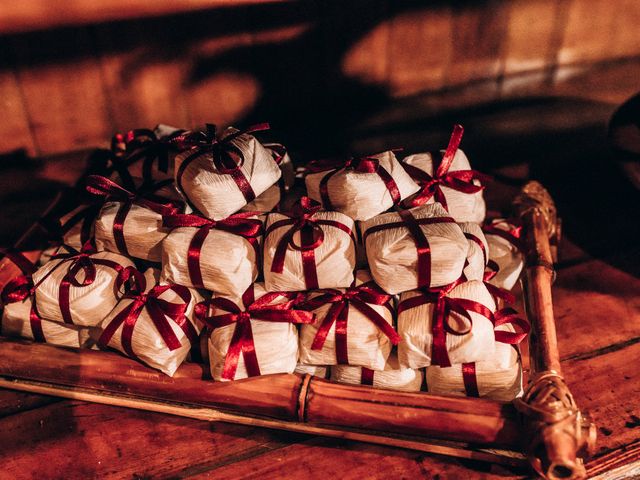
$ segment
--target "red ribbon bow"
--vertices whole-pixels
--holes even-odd
[[[373,226],[365,231],[362,241],[366,244],[366,240],[370,234],[382,231],[397,228],[407,228],[416,246],[417,252],[417,284],[418,288],[429,287],[431,282],[431,249],[427,238],[421,228],[422,225],[428,225],[442,223],[456,223],[454,219],[450,217],[433,217],[416,219],[409,210],[398,210],[397,212],[401,218],[401,222],[393,222]]]
[[[261,374],[255,348],[251,323],[251,319],[272,322],[283,322],[295,324],[310,323],[315,322],[315,315],[307,311],[293,310],[301,301],[302,297],[301,293],[285,292],[269,292],[256,301],[253,284],[243,295],[242,299],[245,309],[243,310],[236,304],[230,300],[220,297],[205,301],[196,305],[195,310],[196,318],[203,322],[210,331],[230,325],[235,324],[235,329],[226,355],[222,375],[222,379],[233,380],[236,374],[240,353],[242,353],[248,376],[257,376]],[[207,314],[211,306],[215,307],[214,314],[219,310],[227,312],[211,316]],[[280,297],[285,297],[287,301],[275,304],[271,303]]]
[[[314,250],[324,243],[324,236],[323,225],[337,228],[352,236],[352,230],[338,221],[313,218],[315,214],[321,210],[322,206],[317,202],[307,197],[302,197],[293,207],[291,213],[285,216],[290,217],[276,221],[269,226],[265,233],[265,237],[280,227],[292,225],[282,236],[277,244],[270,271],[276,273],[282,273],[284,269],[285,256],[289,247],[301,252],[306,289],[310,290],[319,288]],[[300,232],[300,245],[295,243],[294,236],[296,232]]]
[[[427,304],[434,304],[432,315],[432,364],[442,367],[447,367],[451,366],[446,344],[446,335],[450,334],[458,336],[466,335],[472,330],[473,322],[470,312],[476,313],[485,317],[490,321],[494,322],[494,315],[489,308],[476,301],[459,298],[452,298],[447,295],[457,286],[462,283],[461,279],[445,287],[437,289],[422,289],[419,295],[402,301],[398,306],[398,314],[408,309]],[[450,321],[452,313],[456,313],[468,320],[468,328],[458,330]]]
[[[118,273],[124,268],[112,260],[93,258],[92,256],[95,252],[93,245],[88,241],[79,252],[67,246],[64,247],[69,251],[66,253],[58,253],[52,256],[50,260],[62,260],[53,268],[34,286],[34,290],[38,288],[52,273],[63,265],[68,263],[67,272],[64,276],[60,284],[58,297],[61,314],[65,323],[69,324],[73,324],[70,308],[70,289],[72,285],[75,287],[84,287],[92,284],[95,280],[97,272],[96,265],[106,266],[113,269]],[[81,271],[84,279],[80,280]]]
[[[216,221],[207,219],[196,215],[182,214],[174,214],[167,216],[163,216],[163,226],[170,228],[187,227],[199,228],[192,238],[188,248],[188,271],[192,284],[197,288],[205,288],[200,267],[201,249],[211,229],[221,230],[245,238],[255,250],[256,256],[256,262],[259,262],[259,247],[258,238],[263,232],[263,225],[261,220],[249,217],[257,216],[258,212],[243,212],[231,216],[223,220]]]
[[[169,165],[169,152],[179,148],[178,138],[186,134],[186,130],[177,130],[169,135],[158,137],[154,131],[149,129],[133,129],[124,134],[118,133],[112,138],[111,149],[114,154],[114,165],[125,185],[132,190],[136,187],[128,170],[129,166],[142,159],[143,163],[143,180],[145,185],[153,182],[153,175],[152,170],[153,162],[157,160],[159,170],[164,173],[168,173]]]
[[[336,357],[338,364],[348,364],[347,326],[350,304],[359,311],[387,336],[393,345],[398,345],[400,337],[390,324],[377,312],[370,305],[377,305],[384,306],[394,313],[390,304],[391,296],[382,291],[372,280],[371,281],[356,287],[350,287],[342,291],[335,289],[327,289],[318,296],[303,303],[303,309],[314,310],[324,305],[331,305],[318,330],[312,344],[311,349],[316,350],[322,350],[332,325],[336,324],[335,333]]]
[[[218,173],[230,175],[245,198],[247,203],[253,201],[256,196],[248,180],[241,169],[245,159],[241,150],[232,141],[241,135],[270,129],[269,123],[261,123],[230,134],[221,139],[217,138],[215,125],[206,124],[206,132],[192,132],[179,136],[174,140],[183,148],[190,148],[194,150],[181,164],[176,175],[176,181],[181,192],[186,195],[182,183],[182,178],[188,165],[205,152],[211,153],[212,162]]]
[[[16,265],[23,273],[23,275],[18,276],[9,281],[4,287],[0,295],[0,300],[3,306],[13,303],[22,302],[32,295],[34,290],[31,274],[36,270],[35,264],[32,262],[20,252],[14,249],[0,249],[0,259],[6,257]],[[41,320],[36,307],[35,302],[32,302],[29,317],[33,337],[35,342],[45,343],[46,341],[42,327]]]
[[[477,185],[472,182],[476,179],[487,184],[492,178],[475,170],[462,170],[449,172],[452,163],[461,141],[464,130],[461,125],[455,125],[447,147],[438,166],[433,175],[405,162],[401,163],[407,172],[421,187],[420,191],[411,199],[407,203],[410,208],[423,204],[433,197],[448,211],[447,201],[441,187],[447,187],[463,193],[474,194],[484,189],[484,185]],[[435,162],[435,154],[433,157]]]
[[[328,185],[329,179],[341,170],[352,170],[359,173],[377,174],[384,183],[392,199],[394,205],[398,204],[401,200],[400,191],[395,181],[388,171],[380,165],[380,160],[375,156],[379,154],[353,158],[343,161],[330,159],[311,161],[307,167],[307,174],[318,173],[327,171],[328,172],[320,181],[319,188],[323,206],[329,210],[333,210],[334,208],[329,196]]]
[[[191,344],[197,341],[198,333],[185,314],[192,297],[187,287],[176,285],[156,285],[148,293],[144,293],[146,286],[146,281],[143,275],[130,268],[124,270],[119,279],[119,285],[132,279],[135,286],[131,292],[124,295],[123,299],[131,300],[130,304],[117,314],[104,329],[98,341],[101,347],[106,347],[118,328],[122,325],[121,342],[124,352],[132,358],[138,359],[132,347],[132,338],[135,327],[141,313],[145,308],[158,332],[169,350],[173,351],[183,346],[170,325],[169,320],[173,321],[184,333]],[[179,296],[183,303],[174,303],[158,298],[167,291],[173,291]]]
[[[134,193],[121,187],[114,182],[104,177],[96,175],[90,175],[87,179],[86,189],[90,193],[120,202],[121,205],[116,213],[113,224],[113,235],[116,246],[121,254],[129,257],[129,254],[124,234],[124,223],[133,203],[142,206],[160,215],[169,215],[178,212],[178,206],[172,202],[158,203],[163,200],[156,196],[152,201],[149,197],[150,195],[142,195],[138,193]]]

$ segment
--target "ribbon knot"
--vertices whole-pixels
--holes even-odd
[[[211,332],[216,329],[235,324],[234,331],[226,355],[222,375],[224,379],[233,380],[236,374],[240,353],[242,353],[248,376],[257,376],[261,374],[258,359],[256,354],[251,323],[251,319],[272,322],[279,322],[296,324],[311,323],[315,321],[314,313],[293,309],[300,304],[300,294],[295,292],[270,292],[255,300],[254,286],[252,284],[242,296],[243,309],[231,300],[221,297],[214,298],[200,303],[195,307],[195,315],[207,328]],[[214,308],[214,315],[208,316],[210,307]],[[279,303],[272,303],[283,297],[287,300]]]
[[[485,188],[482,184],[476,185],[473,180],[478,180],[482,183],[488,183],[492,178],[473,169],[448,172],[460,144],[464,131],[461,125],[455,124],[448,145],[437,168],[434,166],[433,176],[412,165],[403,162],[403,166],[407,172],[421,187],[420,191],[406,203],[409,208],[424,204],[433,197],[437,201],[442,204],[444,209],[448,211],[448,205],[442,187],[447,187],[463,193],[472,194],[479,192]],[[435,163],[435,153],[432,157]]]
[[[278,273],[283,273],[286,253],[288,248],[301,252],[306,286],[308,290],[319,288],[315,260],[315,249],[324,243],[324,231],[322,226],[330,226],[340,229],[352,237],[352,230],[345,225],[335,220],[315,219],[314,215],[320,211],[322,207],[319,203],[308,197],[302,197],[293,207],[290,214],[284,214],[287,218],[275,221],[266,230],[265,237],[278,228],[290,226],[280,239],[276,247],[271,266],[271,272]],[[295,243],[294,235],[300,231],[300,244]]]
[[[124,297],[132,302],[123,309],[107,324],[97,343],[105,348],[118,329],[122,325],[121,344],[123,349],[131,358],[138,359],[132,347],[132,338],[134,330],[140,315],[145,309],[168,349],[173,351],[181,347],[182,343],[177,337],[168,321],[173,321],[184,333],[190,343],[197,341],[198,334],[194,326],[185,315],[188,306],[192,299],[192,295],[186,287],[175,285],[156,285],[146,293],[142,292],[129,293]],[[160,298],[166,291],[174,291],[183,303],[170,302]]]

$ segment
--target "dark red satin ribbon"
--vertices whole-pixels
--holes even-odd
[[[361,371],[361,379],[360,381],[361,385],[366,385],[373,386],[374,376],[374,371],[368,368],[362,366]]]
[[[389,338],[392,344],[397,345],[401,338],[394,329],[371,305],[385,306],[392,311],[390,304],[391,296],[382,291],[375,283],[371,281],[356,287],[349,287],[344,291],[333,289],[324,290],[320,295],[304,302],[302,307],[308,310],[315,310],[324,305],[331,305],[317,331],[311,346],[312,350],[321,350],[332,326],[335,322],[335,341],[336,359],[338,364],[349,364],[348,353],[347,330],[349,310],[351,305],[358,310]]]
[[[177,285],[157,285],[146,294],[139,291],[127,294],[122,298],[132,301],[113,318],[104,329],[98,341],[99,346],[105,348],[119,327],[123,326],[121,333],[121,344],[126,354],[132,358],[138,359],[132,347],[132,338],[136,324],[142,311],[145,309],[168,349],[173,351],[183,346],[170,325],[169,320],[173,321],[184,333],[191,344],[198,341],[198,333],[190,320],[186,317],[185,313],[192,298],[191,294],[186,287]],[[158,298],[167,291],[174,291],[184,303],[174,303]]]
[[[231,325],[235,323],[235,328],[226,355],[222,375],[222,379],[233,380],[236,374],[240,354],[242,353],[248,376],[257,376],[261,374],[258,360],[255,349],[251,324],[251,320],[258,320],[270,322],[281,322],[297,324],[310,323],[315,322],[315,315],[309,312],[293,309],[301,302],[302,294],[290,292],[269,292],[256,301],[253,284],[243,295],[244,310],[230,300],[222,297],[215,298],[199,303],[195,308],[196,318],[206,325],[209,331]],[[275,304],[271,303],[283,296],[287,301]],[[208,317],[209,307],[214,307],[214,315]]]
[[[487,184],[492,178],[475,170],[462,170],[449,172],[452,163],[461,141],[464,130],[461,125],[455,125],[447,147],[437,168],[434,167],[435,174],[431,175],[424,171],[405,162],[401,163],[407,172],[421,187],[419,192],[407,202],[408,207],[413,207],[424,204],[433,197],[448,211],[447,201],[441,187],[447,187],[463,193],[473,194],[485,189],[484,185],[477,185],[473,183],[474,179]],[[435,164],[435,153],[432,157]]]
[[[476,301],[459,298],[452,298],[446,295],[463,281],[459,280],[441,289],[422,289],[419,295],[402,301],[398,306],[398,314],[406,310],[427,304],[434,304],[432,315],[432,364],[442,367],[450,367],[451,365],[446,344],[446,334],[461,336],[467,334],[472,330],[473,322],[470,312],[476,313],[483,316],[493,323],[494,315],[489,308]],[[469,327],[463,330],[457,330],[450,322],[451,313],[457,313],[469,321]]]
[[[494,328],[507,324],[511,324],[520,331],[513,332],[498,330],[494,330],[495,341],[516,346],[523,341],[530,331],[530,324],[523,318],[512,308],[505,308],[498,311],[494,314]],[[472,397],[480,397],[479,393],[476,372],[476,362],[462,363],[462,374],[465,391],[467,396]]]
[[[13,303],[23,302],[28,298],[33,296],[33,283],[30,275],[21,275],[14,278],[5,285],[0,295],[3,306]],[[34,301],[32,300],[29,316],[30,326],[34,341],[45,344],[46,340],[42,327],[42,321],[39,315]]]
[[[23,253],[19,251],[14,248],[0,248],[0,260],[5,257],[9,259],[15,265],[25,274],[31,274],[35,272],[37,268],[33,262],[26,257]]]
[[[186,193],[182,185],[182,178],[187,167],[195,160],[204,154],[210,153],[213,165],[218,173],[230,175],[248,203],[254,200],[256,196],[250,183],[241,169],[245,159],[241,150],[232,141],[242,135],[270,129],[269,123],[262,123],[234,132],[219,140],[216,135],[216,126],[207,123],[205,132],[190,132],[175,139],[176,143],[180,144],[181,148],[189,148],[194,151],[181,163],[176,174],[176,181],[180,190],[186,198]]]
[[[258,238],[263,232],[262,220],[249,218],[260,214],[256,212],[242,212],[219,221],[210,220],[196,215],[182,214],[175,214],[163,217],[163,226],[170,228],[187,227],[199,228],[192,238],[188,248],[188,271],[191,282],[197,288],[205,288],[200,267],[201,248],[211,229],[216,229],[240,236],[249,242],[256,252],[256,262],[260,263]]]
[[[480,238],[470,233],[467,232],[463,234],[468,240],[472,241],[478,245],[482,252],[484,265],[486,266],[488,261],[487,251],[486,250],[485,245]]]
[[[64,237],[73,227],[80,223],[81,224],[80,235],[80,243],[84,244],[89,241],[93,240],[92,229],[94,222],[98,215],[102,204],[91,204],[86,205],[70,217],[63,223],[60,217],[55,214],[56,216],[47,215],[39,220],[40,225],[49,233],[54,241],[59,244],[63,243]]]
[[[481,227],[485,235],[494,235],[504,239],[510,243],[521,253],[525,251],[524,245],[521,236],[522,226],[516,226],[512,228],[503,229],[498,227],[492,223],[481,225]]]
[[[322,209],[321,205],[308,197],[303,197],[294,205],[291,214],[285,214],[288,218],[276,221],[268,227],[265,233],[265,238],[275,230],[282,227],[291,226],[281,237],[276,247],[270,271],[276,273],[283,273],[286,253],[290,248],[301,252],[306,289],[311,290],[319,288],[314,250],[324,242],[324,232],[322,226],[330,226],[340,229],[353,238],[351,229],[338,221],[319,219],[313,219],[314,215]],[[296,232],[300,232],[300,246],[294,242],[294,236]]]
[[[149,195],[142,195],[126,190],[110,180],[104,177],[96,175],[91,175],[87,178],[86,187],[87,191],[95,195],[101,196],[121,203],[116,213],[113,224],[113,235],[118,251],[125,256],[129,256],[129,254],[124,234],[124,223],[129,212],[133,204],[142,206],[160,215],[170,215],[178,212],[176,205],[171,202],[159,203],[157,196],[155,200],[148,199]]]
[[[334,160],[332,159],[311,161],[307,167],[307,174],[314,173],[327,172],[320,181],[319,188],[323,206],[328,210],[333,210],[334,208],[329,196],[328,183],[332,176],[333,176],[341,170],[352,170],[359,173],[377,174],[384,183],[392,199],[394,205],[398,204],[401,200],[401,195],[398,187],[395,181],[391,175],[380,163],[379,159],[375,158],[375,154],[363,157],[353,158],[346,161]]]
[[[126,188],[135,189],[135,184],[128,170],[131,165],[141,160],[143,161],[143,181],[145,185],[153,182],[153,176],[152,169],[154,161],[157,161],[159,171],[167,174],[169,167],[169,152],[179,150],[176,139],[188,133],[184,130],[177,130],[169,135],[160,137],[152,130],[144,129],[129,130],[126,134],[117,133],[112,139],[111,149],[114,154],[114,164]]]
[[[395,228],[407,228],[416,246],[417,252],[417,286],[420,288],[425,287],[429,287],[431,282],[431,252],[428,240],[420,226],[442,223],[456,223],[454,219],[450,217],[433,217],[416,219],[409,210],[397,210],[402,222],[392,222],[385,224],[376,225],[366,230],[362,240],[365,244],[368,236],[374,233]]]
[[[53,268],[34,286],[34,290],[41,284],[57,269],[68,262],[67,272],[64,276],[60,284],[58,296],[59,305],[63,321],[68,324],[74,324],[70,310],[70,292],[71,286],[78,287],[83,287],[93,283],[97,275],[96,265],[106,266],[113,269],[119,273],[123,268],[122,266],[113,261],[105,259],[91,258],[95,252],[92,245],[88,242],[79,253],[69,247],[64,247],[71,251],[67,253],[58,253],[52,256],[50,260],[62,260]],[[82,281],[79,280],[79,275],[81,271],[84,277]]]

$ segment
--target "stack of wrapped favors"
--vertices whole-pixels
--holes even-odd
[[[426,390],[435,394],[478,396],[510,401],[520,394],[522,381],[518,345],[528,333],[528,324],[505,304],[523,266],[517,226],[507,220],[485,221],[484,187],[488,177],[472,169],[468,158],[459,147],[464,130],[456,125],[446,150],[398,158],[393,150],[365,156],[309,162],[305,175],[306,196],[293,198],[295,176],[292,161],[284,145],[259,141],[258,133],[269,128],[267,123],[244,129],[206,127],[205,131],[189,131],[166,126],[135,130],[113,137],[108,174],[88,176],[81,204],[52,211],[42,223],[50,233],[51,245],[35,264],[16,251],[2,252],[23,271],[2,289],[2,333],[69,347],[111,349],[172,376],[203,335],[207,340],[210,371],[214,381],[230,381],[260,375],[298,372],[345,383],[408,391]]]

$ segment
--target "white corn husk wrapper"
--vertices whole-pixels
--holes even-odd
[[[199,264],[204,288],[220,295],[239,296],[258,278],[259,270],[256,255],[256,250],[247,239],[229,232],[213,228],[209,231],[200,251]],[[197,289],[190,276],[188,266],[188,252],[190,243],[199,229],[194,227],[180,227],[172,230],[162,243],[162,270],[161,281],[169,283],[173,283]],[[256,240],[261,241],[262,237]]]
[[[280,203],[282,196],[282,188],[280,184],[276,183],[270,187],[264,192],[258,196],[251,202],[240,209],[241,212],[254,212],[267,213],[276,210]]]
[[[476,383],[480,397],[501,401],[511,401],[522,394],[522,375],[518,352],[512,345],[497,342],[494,356],[488,360],[475,362]],[[428,391],[433,394],[444,395],[467,396],[462,371],[462,364],[452,364],[451,367],[442,368],[437,366],[429,366],[426,370]]]
[[[486,264],[488,258],[489,246],[480,225],[470,222],[458,223],[468,241],[469,247],[466,265],[463,271],[464,276],[468,280],[483,280]],[[481,243],[482,247],[478,244],[478,240]]]
[[[398,332],[402,339],[398,346],[398,358],[402,366],[413,368],[429,367],[432,363],[432,351],[433,339],[432,326],[435,303],[430,303],[405,310],[398,314]],[[470,331],[463,335],[446,334],[446,347],[451,364],[488,360],[493,357],[496,345],[492,321],[475,312],[469,312],[473,322]],[[485,306],[492,312],[496,311],[495,300],[481,281],[470,281],[458,285],[446,295],[451,298],[461,298],[475,301]],[[463,331],[467,329],[469,324],[468,319],[452,311],[449,317],[450,322],[456,330]],[[418,295],[419,291],[412,291],[401,294],[401,302]]]
[[[499,269],[496,275],[488,281],[495,286],[508,290],[511,290],[517,282],[524,266],[524,256],[513,243],[497,235],[485,233],[489,248],[489,259],[493,261],[498,265]],[[491,223],[495,227],[507,231],[515,227],[503,219],[496,219]]]
[[[317,275],[319,288],[346,288],[354,281],[353,272],[355,268],[356,256],[353,238],[343,230],[334,226],[320,225],[324,233],[324,242],[314,250]],[[302,291],[307,290],[305,279],[301,252],[288,246],[285,256],[284,268],[282,273],[276,273],[271,271],[272,264],[277,247],[283,235],[290,229],[292,225],[286,225],[276,229],[265,237],[263,254],[265,287],[269,291]],[[353,220],[347,216],[338,212],[319,211],[313,215],[312,219],[332,220],[341,223],[346,226],[353,232],[355,226]],[[277,221],[288,217],[278,213],[271,213],[267,218],[266,228]],[[293,239],[296,245],[300,245],[300,232],[295,232]]]
[[[329,179],[327,184],[328,194],[333,209],[347,215],[355,220],[367,220],[391,208],[394,203],[391,195],[382,179],[378,173],[360,173],[350,169],[342,168]],[[418,191],[419,187],[411,178],[399,163],[392,151],[387,151],[371,156],[379,161],[380,167],[385,169],[396,183],[402,200]],[[306,187],[309,197],[322,203],[322,197],[320,193],[320,186],[321,180],[332,171],[323,171],[316,173],[308,173],[305,178]]]
[[[90,348],[94,346],[95,342],[92,337],[97,329],[86,327],[80,327],[44,320],[40,320],[41,327],[46,343],[53,345],[78,348]],[[6,304],[3,309],[1,318],[0,331],[3,336],[24,338],[26,339],[35,340],[35,338],[30,320],[30,315],[33,299],[29,296],[25,301]]]
[[[321,378],[327,378],[327,374],[329,373],[329,368],[326,366],[322,366],[302,364],[298,364],[295,369],[294,373],[305,375],[303,374],[307,374]]]
[[[246,199],[231,175],[218,173],[212,159],[212,154],[204,151],[184,169],[180,183],[178,177],[181,164],[195,153],[192,149],[180,153],[175,159],[176,177],[176,184],[182,186],[183,194],[195,208],[205,216],[214,220],[221,220],[238,211],[248,203]],[[256,138],[248,134],[243,134],[230,141],[234,145],[242,152],[244,162],[240,169],[257,197],[279,181],[281,174],[280,168],[274,160],[271,152],[262,146]],[[234,129],[228,129],[226,135],[233,133]]]
[[[255,349],[261,375],[277,373],[293,373],[297,366],[298,354],[298,332],[295,324],[284,322],[274,322],[250,319]],[[215,329],[211,332],[208,343],[211,374],[215,381],[227,381],[222,375],[226,357],[236,327],[236,323]],[[240,353],[234,380],[249,378],[242,353]],[[262,283],[255,283],[253,287],[256,301],[267,293]],[[241,297],[227,297],[244,311],[245,307]],[[280,297],[273,302],[274,305],[286,301],[286,297]],[[221,309],[216,308],[214,315],[229,313]]]
[[[347,335],[347,348],[349,365],[362,366],[375,370],[383,370],[392,349],[392,344],[388,337],[368,318],[355,307],[351,303],[348,308]],[[336,321],[331,327],[322,348],[318,351],[311,348],[319,328],[333,304],[326,304],[312,311],[316,314],[316,321],[311,324],[303,324],[300,328],[300,363],[315,365],[338,365],[335,336]],[[386,307],[381,305],[367,304],[385,319],[389,325],[393,325],[393,313]],[[371,280],[369,273],[364,270],[358,270],[356,274],[356,287]],[[309,294],[309,299],[313,299],[323,292],[318,292]],[[344,289],[339,289],[344,293]]]
[[[470,194],[458,191],[446,186],[440,186],[446,200],[448,212],[457,222],[469,222],[482,223],[486,214],[486,207],[482,191]],[[403,162],[413,166],[424,171],[430,175],[434,175],[434,163],[432,153],[420,153],[404,157]],[[448,172],[472,169],[465,153],[461,149],[457,149],[454,157]],[[432,196],[427,203],[433,203],[437,200]],[[480,185],[478,181],[474,179],[473,184]]]
[[[170,376],[174,374],[177,369],[185,360],[190,351],[192,345],[183,330],[172,320],[167,318],[168,323],[182,346],[172,351],[168,347],[154,324],[145,306],[140,313],[134,326],[131,343],[132,349],[140,361],[153,368],[157,369]],[[201,293],[194,289],[189,289],[191,299],[184,315],[193,326],[196,332],[200,332],[199,322],[194,319],[194,308],[196,304],[204,299]],[[128,298],[123,298],[101,324],[102,329],[106,328],[111,322],[123,309],[132,304],[135,300]],[[107,346],[126,354],[121,341],[123,325],[120,325],[108,342]],[[158,284],[159,270],[149,268],[144,274],[146,282],[145,294]],[[158,298],[172,303],[183,304],[182,298],[175,292],[170,289],[161,294]]]
[[[373,382],[372,386],[376,388],[382,388],[410,392],[417,392],[421,390],[424,375],[422,370],[416,369],[404,368],[400,366],[396,354],[392,353],[389,357],[387,362],[383,370],[377,370],[373,371]],[[339,383],[350,384],[361,384],[362,374],[362,367],[347,365],[335,365],[331,367],[331,380]]]
[[[417,248],[409,229],[404,226],[372,233],[365,238],[366,254],[373,278],[380,287],[391,294],[395,294],[418,288],[418,275],[417,271],[418,257]],[[469,247],[460,226],[455,223],[441,223],[429,225],[421,225],[420,228],[428,239],[431,251],[431,287],[446,285],[458,279],[462,273]],[[380,215],[360,224],[360,228],[364,239],[367,230],[375,226],[402,221],[400,215],[394,211]],[[439,203],[414,208],[410,210],[415,219],[449,216]]]
[[[71,285],[69,293],[70,313],[74,325],[92,327],[98,326],[107,315],[111,312],[118,302],[119,296],[115,285],[118,272],[111,267],[96,264],[96,277],[92,284],[80,287]],[[39,268],[32,276],[35,287],[35,299],[39,314],[44,319],[57,322],[64,322],[59,303],[59,292],[61,283],[73,262],[62,259],[54,259]],[[114,262],[122,267],[133,267],[133,263],[126,257],[112,252],[98,252],[89,256],[94,259],[102,259]],[[84,280],[84,273],[80,272],[78,276],[80,281]]]
[[[157,263],[161,263],[162,255],[162,242],[171,230],[162,226],[162,215],[144,206],[133,203],[126,216],[123,225],[123,231],[128,255],[135,258]],[[107,201],[103,206],[95,223],[95,234],[96,246],[99,251],[108,251],[118,253],[125,253],[118,250],[113,231],[113,224],[118,211],[123,204],[118,201]],[[170,184],[153,193],[153,195],[171,200],[177,200],[179,196],[174,186]]]

